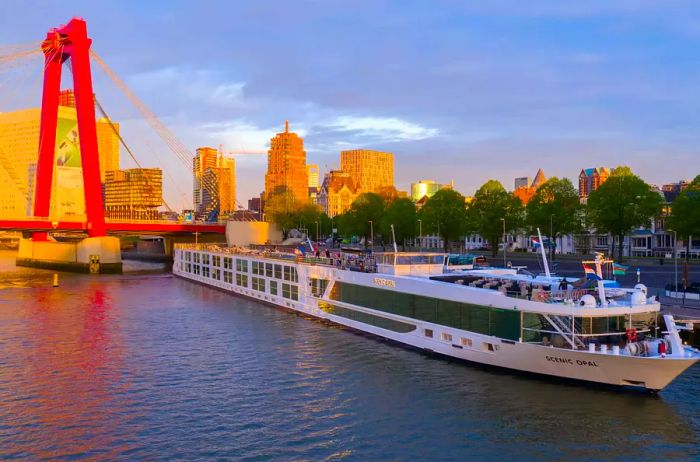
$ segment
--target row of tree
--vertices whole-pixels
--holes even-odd
[[[397,197],[393,194],[366,193],[359,196],[347,212],[332,220],[316,206],[308,204],[288,206],[290,199],[285,193],[272,198],[272,220],[286,233],[289,229],[301,227],[308,229],[313,237],[315,229],[322,235],[330,235],[332,226],[337,228],[340,236],[362,236],[366,241],[381,236],[386,244],[391,242],[391,225],[393,225],[396,242],[401,245],[419,234],[440,236],[444,242],[446,251],[450,242],[459,240],[464,236],[478,234],[490,242],[494,254],[503,235],[524,232],[534,233],[537,228],[554,238],[588,229],[618,237],[618,242],[622,242],[625,235],[635,228],[646,226],[662,214],[665,203],[662,196],[627,167],[617,167],[605,183],[591,193],[585,206],[580,203],[577,191],[568,179],[551,178],[540,186],[526,206],[496,180],[489,180],[477,190],[471,202],[467,203],[464,196],[451,189],[440,190],[418,210],[410,199]],[[673,202],[666,226],[688,242],[691,235],[700,236],[700,174]],[[622,260],[621,245],[616,249]]]

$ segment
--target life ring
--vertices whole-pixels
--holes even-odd
[[[637,342],[638,336],[636,329],[632,328],[626,330],[626,335],[629,342]]]

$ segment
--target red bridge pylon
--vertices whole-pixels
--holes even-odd
[[[89,55],[89,51],[92,41],[87,35],[86,21],[74,17],[68,24],[49,30],[42,46],[45,57],[39,148],[35,187],[34,217],[48,217],[50,212],[52,182],[55,159],[55,150],[59,99],[62,65],[67,59],[71,59],[84,188],[88,235],[92,237],[105,236],[105,220],[100,177],[94,101]],[[33,240],[47,240],[47,232],[34,232]]]

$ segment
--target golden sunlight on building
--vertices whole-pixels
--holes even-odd
[[[363,192],[371,192],[378,193],[383,187],[394,187],[394,157],[392,153],[369,150],[349,150],[347,151],[341,151],[341,170],[348,173],[357,183],[358,187]]]
[[[336,170],[326,174],[318,196],[318,204],[321,208],[328,216],[333,217],[346,212],[359,194],[359,190],[355,181],[347,172]]]
[[[105,191],[105,216],[114,219],[131,219],[150,220],[159,218],[157,208],[163,204],[162,191],[162,171],[157,168],[137,168],[133,169],[110,171],[106,172]]]

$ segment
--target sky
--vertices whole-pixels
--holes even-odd
[[[468,196],[489,179],[496,179],[512,190],[514,177],[534,176],[539,166],[549,176],[567,177],[575,181],[582,167],[628,165],[649,183],[658,184],[692,178],[700,172],[700,2],[683,0],[549,1],[538,0],[424,1],[121,1],[4,1],[0,2],[0,46],[41,40],[48,29],[77,16],[86,18],[94,49],[192,152],[198,145],[222,146],[227,150],[264,150],[288,118],[291,129],[304,137],[308,163],[320,164],[322,173],[339,166],[339,150],[363,148],[394,152],[396,186],[406,191],[415,180],[453,181],[457,190]],[[165,189],[178,208],[191,199],[191,176],[108,80],[95,69],[95,91],[112,118],[121,122],[123,135],[144,165],[163,167],[171,184]],[[244,204],[263,189],[266,155],[237,156],[238,202]]]

